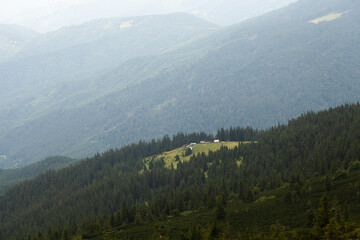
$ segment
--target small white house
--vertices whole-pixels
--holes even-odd
[[[220,140],[216,139],[215,141],[214,139],[214,143],[220,143]]]

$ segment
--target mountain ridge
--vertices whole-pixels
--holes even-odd
[[[53,112],[5,134],[7,140],[0,140],[1,145],[9,149],[3,154],[16,156],[17,152],[23,152],[19,146],[10,146],[15,142],[35,150],[39,158],[42,150],[39,146],[43,144],[55,149],[61,145],[58,151],[50,154],[75,154],[75,157],[83,157],[93,153],[143,139],[147,140],[153,137],[160,137],[165,134],[173,134],[179,131],[190,132],[197,130],[210,132],[224,126],[236,125],[266,128],[279,122],[283,123],[296,116],[309,110],[317,110],[357,101],[360,90],[358,78],[360,66],[355,59],[359,58],[359,50],[354,48],[360,41],[357,34],[360,30],[358,13],[360,9],[358,2],[333,0],[325,2],[321,1],[314,6],[311,1],[304,0],[294,3],[288,7],[245,22],[241,24],[221,29],[202,38],[162,54],[131,59],[106,74],[82,81],[85,83],[92,82],[95,88],[82,89],[85,99],[95,90],[107,92],[102,97],[101,93],[83,105],[75,108]],[[307,22],[336,11],[344,11],[353,10],[334,21],[315,24]],[[49,136],[44,129],[45,127],[60,133],[61,137]],[[39,142],[35,144],[30,142],[31,136],[36,136]],[[82,133],[74,137],[73,132]]]

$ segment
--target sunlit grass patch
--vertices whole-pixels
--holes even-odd
[[[144,160],[145,164],[148,169],[150,161],[157,161],[161,159],[164,159],[166,169],[167,168],[171,168],[172,165],[176,170],[177,165],[179,161],[184,162],[189,161],[192,155],[196,155],[200,153],[205,153],[206,155],[211,151],[218,151],[223,146],[228,147],[226,148],[232,149],[238,146],[239,142],[222,142],[220,143],[198,144],[192,146],[192,154],[185,156],[186,151],[188,147],[186,146],[181,147],[170,151],[159,154],[158,155],[149,157]],[[237,162],[238,166],[242,165],[241,164],[241,161]],[[177,159],[176,155],[177,157],[178,155],[178,161]],[[248,142],[243,142],[246,143],[250,143]]]
[[[325,16],[309,21],[311,23],[317,24],[321,22],[325,22],[325,21],[327,22],[335,20],[341,17],[342,15],[347,13],[351,11],[344,11],[346,12],[338,13],[331,13]]]
[[[263,202],[269,200],[274,199],[277,197],[275,196],[267,196],[269,197],[265,196],[261,196],[260,198],[255,201],[255,203]]]

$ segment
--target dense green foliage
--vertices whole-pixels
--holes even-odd
[[[171,139],[167,136],[160,140],[147,143],[143,142],[102,154],[98,154],[76,166],[55,172],[49,172],[37,178],[11,188],[0,199],[0,219],[2,223],[0,229],[4,238],[25,236],[29,233],[41,239],[59,239],[64,236],[80,236],[84,239],[98,239],[111,236],[128,239],[149,239],[164,234],[171,239],[190,239],[194,235],[210,239],[212,235],[222,238],[241,236],[246,239],[282,238],[287,239],[319,239],[330,234],[341,239],[347,234],[348,238],[356,239],[360,222],[360,206],[357,199],[360,189],[359,167],[360,123],[360,104],[351,104],[316,113],[310,112],[294,120],[289,121],[288,126],[280,125],[270,129],[261,135],[260,139],[240,139],[258,141],[251,144],[241,144],[233,149],[222,148],[218,151],[195,155],[187,162],[179,162],[176,169],[164,167],[164,162],[160,160],[151,162],[147,170],[142,158],[181,146],[186,143],[214,138],[203,133],[190,135],[178,134]],[[249,130],[242,128],[242,135]],[[322,197],[326,191],[329,197]],[[238,160],[242,160],[241,165],[237,165]]]
[[[70,168],[62,169],[57,172],[53,170],[45,173],[33,180],[27,181],[7,190],[0,200],[1,218],[2,226],[7,229],[5,234],[21,232],[14,230],[19,228],[29,231],[35,228],[42,228],[67,223],[72,219],[77,222],[93,218],[100,214],[107,214],[118,209],[119,201],[127,199],[134,201],[139,200],[140,197],[144,199],[151,198],[151,188],[147,187],[148,192],[143,189],[147,186],[142,184],[145,175],[139,176],[138,171],[143,168],[143,158],[179,147],[189,142],[198,142],[204,139],[212,139],[213,137],[204,133],[196,134],[185,134],[179,133],[171,139],[166,136],[161,140],[146,143],[142,142],[128,146],[115,151],[112,150],[101,155],[97,154],[95,157]],[[138,188],[137,194],[133,192],[134,188]],[[103,192],[105,185],[107,186],[105,192]],[[20,214],[17,218],[14,214]]]
[[[309,110],[316,111],[346,103],[358,101],[360,89],[360,47],[360,2],[351,0],[301,0],[288,7],[242,23],[234,26],[223,28],[199,39],[177,45],[175,50],[171,44],[166,52],[154,52],[152,56],[138,57],[122,63],[115,60],[111,63],[120,65],[97,75],[66,82],[57,89],[50,87],[35,96],[20,99],[34,104],[23,105],[17,102],[16,93],[9,93],[5,99],[0,101],[8,106],[1,116],[4,120],[0,127],[5,129],[0,138],[0,155],[8,155],[8,162],[18,158],[20,162],[43,158],[48,155],[65,155],[79,158],[134,142],[160,137],[166,134],[172,135],[179,131],[187,132],[202,131],[215,133],[220,127],[241,126],[251,126],[255,128],[267,128],[279,123],[283,123]],[[308,21],[333,13],[345,13],[341,17],[332,21],[315,24]],[[60,75],[48,73],[41,77],[49,81],[57,79]],[[21,119],[16,128],[6,128],[6,124],[15,125],[10,119]],[[98,65],[102,58],[86,59]],[[205,22],[199,26],[207,32],[208,26]],[[98,55],[91,51],[86,52],[85,56]],[[75,68],[85,60],[82,60],[71,65]],[[13,104],[7,104],[8,99],[16,100]],[[60,62],[52,67],[58,70]],[[86,72],[96,68],[85,67]],[[162,40],[154,45],[163,46]],[[119,45],[118,40],[114,38],[115,44]],[[64,70],[68,75],[73,72]]]
[[[236,128],[230,127],[231,128],[227,129],[222,128],[218,130],[215,136],[215,139],[222,141],[244,141],[248,139],[258,139],[260,134],[263,132],[256,130],[255,130],[249,127],[245,128],[237,127]]]
[[[24,180],[33,178],[49,170],[56,170],[70,166],[77,163],[80,160],[72,159],[67,157],[59,156],[54,157],[49,157],[44,160],[37,162],[25,167],[13,169],[0,169],[0,194],[2,194],[5,190],[11,186],[16,184]]]

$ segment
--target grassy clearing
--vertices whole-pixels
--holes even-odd
[[[193,150],[191,155],[187,156],[185,156],[185,151],[186,153],[187,148],[186,146],[175,149],[171,151],[162,153],[158,155],[149,157],[144,160],[145,164],[148,169],[149,162],[153,160],[159,160],[163,158],[165,162],[165,167],[170,168],[172,164],[175,169],[177,166],[178,161],[176,161],[176,156],[178,155],[181,162],[189,161],[191,156],[193,155],[197,155],[199,153],[203,153],[208,154],[210,150],[211,151],[219,151],[222,146],[226,146],[230,149],[232,149],[238,146],[239,142],[221,142],[221,143],[199,144],[192,146]],[[242,165],[241,164],[241,161],[237,162],[238,166]],[[251,143],[249,142],[243,142],[246,143]]]
[[[318,24],[318,23],[326,21],[327,22],[335,20],[339,18],[344,14],[348,13],[350,11],[345,11],[347,12],[337,13],[331,13],[325,16],[309,21],[311,23]]]
[[[267,196],[269,197],[265,196],[261,196],[260,198],[255,201],[255,203],[258,203],[273,199],[277,198],[275,197],[277,196]]]

